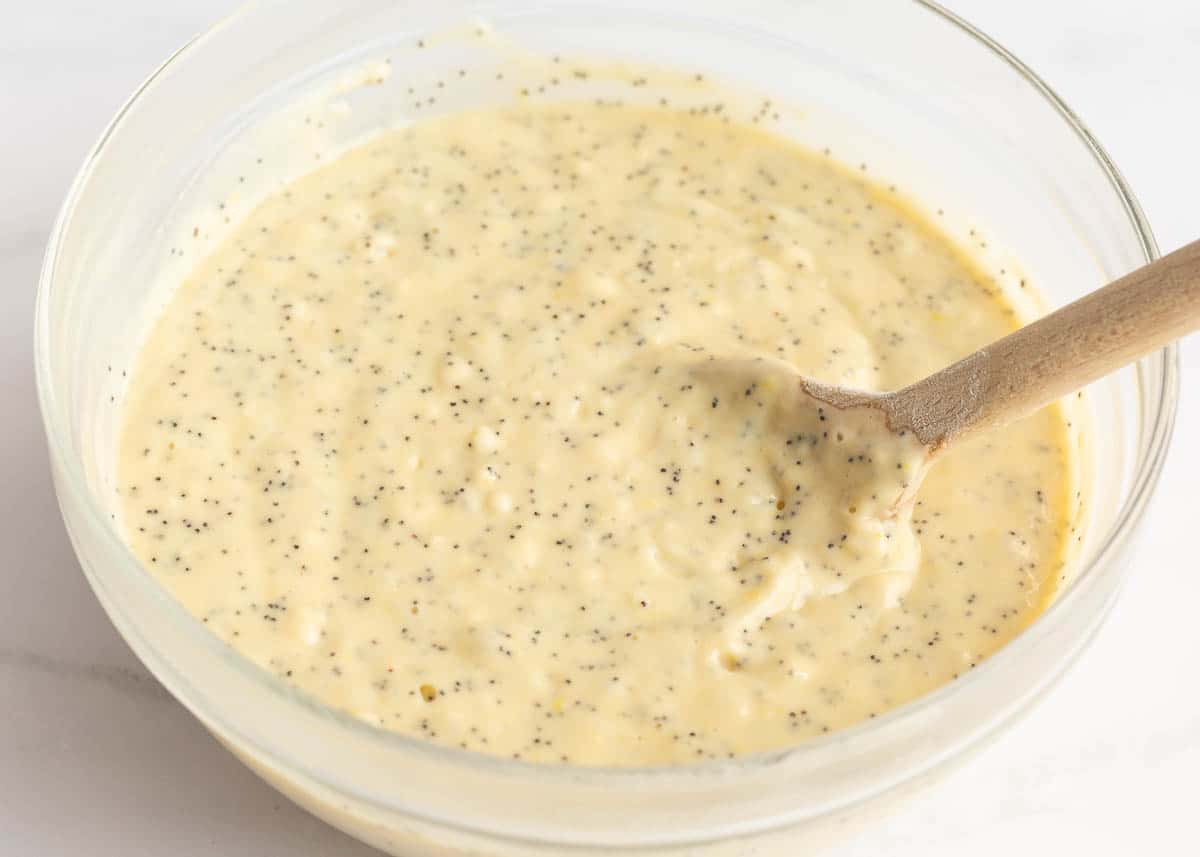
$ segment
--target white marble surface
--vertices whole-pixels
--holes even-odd
[[[192,0],[188,2],[43,0],[6,6],[0,31],[0,372],[4,409],[0,432],[0,535],[10,557],[0,575],[0,855],[48,855],[367,855],[372,853],[296,809],[237,764],[149,677],[106,620],[79,572],[62,529],[49,482],[33,387],[29,334],[35,281],[50,223],[76,166],[110,115],[146,73],[189,35],[234,5],[230,0]],[[831,857],[1051,854],[1061,849],[1102,857],[1135,854],[1197,854],[1194,805],[1200,780],[1200,576],[1193,538],[1200,457],[1200,341],[1184,346],[1185,393],[1168,470],[1150,514],[1137,572],[1096,643],[1061,687],[1013,732],[883,828],[863,834]],[[955,0],[949,4],[1031,64],[1074,106],[1123,168],[1167,251],[1200,233],[1197,86],[1200,81],[1200,5],[1190,0],[1059,0]]]

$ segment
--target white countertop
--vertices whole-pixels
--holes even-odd
[[[187,2],[44,0],[13,5],[0,28],[0,374],[3,390],[0,532],[10,560],[0,577],[0,855],[222,855],[374,855],[291,805],[237,763],[151,678],[113,630],[78,570],[55,506],[34,393],[29,336],[36,276],[52,218],[81,159],[111,114],[149,71],[187,37],[235,5],[231,0],[191,0]],[[1197,853],[1193,804],[1200,791],[1200,579],[1194,534],[1200,464],[1200,343],[1194,336],[1184,348],[1184,395],[1169,464],[1145,527],[1137,570],[1100,637],[1060,687],[1012,732],[900,814],[829,857],[1051,854],[1060,849],[1097,856]],[[1164,252],[1200,234],[1193,207],[1200,191],[1198,84],[1200,80],[1200,5],[1190,0],[1009,0],[955,0],[948,4],[1028,62],[1077,110],[1107,148],[1143,203]]]

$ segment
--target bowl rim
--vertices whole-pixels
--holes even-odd
[[[288,704],[300,704],[345,728],[452,767],[516,779],[532,779],[566,788],[581,782],[617,786],[648,775],[660,780],[684,773],[693,787],[699,779],[724,779],[803,756],[814,757],[859,736],[895,733],[965,686],[984,682],[997,667],[1033,642],[1024,632],[965,675],[879,717],[781,750],[767,751],[727,760],[671,765],[628,767],[585,766],[515,760],[437,744],[377,727],[302,693],[235,651],[186,611],[135,557],[91,491],[79,457],[67,439],[67,424],[52,383],[53,371],[50,350],[50,299],[62,240],[97,163],[127,115],[170,66],[217,33],[237,23],[254,4],[245,4],[173,52],[126,100],[89,151],[72,182],[52,227],[39,276],[34,319],[34,360],[38,399],[59,494],[65,493],[117,556],[123,554],[130,568],[142,574],[134,585],[152,587],[164,608],[180,615],[195,643],[269,689]],[[1159,406],[1148,424],[1139,418],[1139,454],[1127,497],[1092,558],[1062,594],[1035,620],[1036,624],[1057,621],[1093,580],[1092,570],[1107,563],[1122,548],[1142,518],[1162,470],[1175,421],[1179,392],[1179,348],[1174,343],[1138,361],[1138,402],[1143,405],[1149,393],[1159,396]],[[1085,125],[1064,101],[1024,63],[983,32],[932,0],[911,0],[912,4],[949,23],[1011,67],[1049,103],[1088,150],[1120,200],[1148,263],[1159,256],[1155,239],[1140,206],[1121,173]],[[1156,391],[1147,387],[1148,367],[1158,369],[1161,375]],[[326,786],[347,792],[347,786],[308,771]],[[382,806],[377,796],[355,792],[357,797]],[[876,792],[886,791],[893,783],[883,783]]]

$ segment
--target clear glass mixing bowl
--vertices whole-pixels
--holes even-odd
[[[1071,663],[1102,621],[1128,568],[1130,544],[1161,467],[1176,407],[1177,354],[1171,347],[1092,387],[1090,520],[1073,579],[1050,609],[1006,649],[951,685],[872,722],[792,749],[725,763],[671,769],[605,770],[539,766],[469,754],[382,732],[299,695],[219,642],[165,593],[123,545],[112,514],[114,443],[122,381],[143,330],[172,278],[183,272],[262,191],[368,131],[428,113],[511,98],[516,79],[500,83],[488,69],[550,55],[599,57],[695,71],[774,100],[779,130],[893,182],[925,204],[1007,284],[1021,271],[1057,306],[1150,259],[1155,245],[1136,203],[1098,144],[1047,86],[995,43],[931,4],[829,0],[595,0],[349,0],[275,0],[252,5],[182,49],[149,79],[117,116],[83,166],[65,202],[47,251],[35,315],[38,386],[62,512],[83,569],[115,625],[162,683],[236,753],[293,799],[353,834],[397,855],[604,854],[628,849],[657,854],[796,854],[860,825],[1013,722]]]

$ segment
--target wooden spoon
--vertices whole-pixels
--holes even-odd
[[[914,436],[932,457],[963,439],[1018,419],[1200,327],[1200,241],[1196,241],[1034,322],[926,378],[898,391],[883,393],[859,391],[802,378],[800,389],[819,404],[843,410],[864,407],[882,411],[892,434]]]

